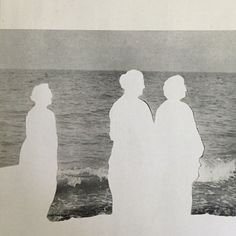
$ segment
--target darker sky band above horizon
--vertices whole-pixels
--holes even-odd
[[[133,68],[145,71],[169,71],[202,72],[236,72],[236,31],[114,31],[46,30],[0,30],[0,68],[19,69],[65,69],[88,70],[128,70]]]

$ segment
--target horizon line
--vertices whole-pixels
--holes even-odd
[[[34,70],[43,71],[81,71],[106,71],[123,72],[128,71],[134,69],[138,70],[142,72],[153,72],[172,73],[172,72],[179,73],[219,73],[232,74],[236,73],[236,71],[198,71],[182,70],[184,71],[176,70],[142,70],[134,68],[130,68],[129,70],[121,69],[75,69],[68,69],[50,68],[1,68],[0,66],[0,70],[27,70],[36,71]]]

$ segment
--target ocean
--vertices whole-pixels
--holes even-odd
[[[20,149],[25,137],[25,117],[33,105],[30,99],[31,92],[34,86],[44,82],[49,83],[53,96],[53,102],[50,108],[56,116],[58,139],[59,143],[58,150],[58,185],[54,201],[49,211],[48,218],[52,221],[58,221],[68,219],[72,217],[85,217],[112,213],[112,198],[107,179],[108,167],[108,161],[111,153],[112,143],[109,138],[109,111],[113,103],[123,94],[119,84],[119,78],[123,71],[89,71],[67,70],[0,70],[0,78],[1,82],[0,93],[0,167],[18,164]],[[187,96],[184,100],[193,110],[198,129],[205,147],[205,152],[201,159],[200,178],[193,185],[193,205],[192,214],[209,214],[231,216],[236,216],[236,174],[235,170],[236,150],[236,126],[235,122],[236,114],[235,106],[236,98],[236,74],[230,73],[150,72],[145,71],[144,75],[146,88],[142,97],[150,106],[154,118],[156,109],[166,99],[163,95],[162,87],[165,80],[172,75],[179,74],[183,76],[188,90]]]

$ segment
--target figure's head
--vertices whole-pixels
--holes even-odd
[[[165,97],[168,99],[173,100],[179,100],[183,99],[186,95],[186,91],[187,91],[184,81],[184,79],[183,77],[179,75],[175,75],[167,79],[164,84],[163,88]]]
[[[43,83],[34,87],[30,99],[37,105],[38,105],[46,107],[51,104],[52,100],[52,94],[50,89],[47,83]]]
[[[133,70],[126,71],[128,72],[126,73],[121,75],[120,79],[119,81],[122,89],[124,89],[124,93],[133,97],[138,97],[143,94],[143,89],[145,88],[143,75],[142,72],[133,69]]]

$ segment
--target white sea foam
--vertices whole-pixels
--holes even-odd
[[[102,178],[106,178],[108,173],[107,169],[103,168],[94,169],[89,167],[87,167],[83,169],[71,169],[59,170],[58,176],[59,180],[67,180],[67,184],[74,187],[77,185],[75,184],[81,184],[82,180],[82,178],[88,178],[92,176],[96,176],[99,177],[100,180],[102,180]]]
[[[212,182],[212,181],[214,182],[222,180],[226,180],[230,178],[230,177],[234,175],[234,171],[236,170],[236,161],[234,160],[231,161],[227,162],[226,163],[222,161],[221,161],[214,166],[208,166],[203,164],[203,165],[200,169],[200,176],[198,180],[198,181],[203,182],[208,182],[208,181]]]

